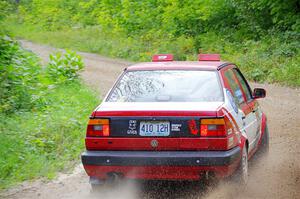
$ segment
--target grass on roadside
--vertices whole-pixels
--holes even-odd
[[[8,116],[0,113],[0,155],[0,190],[22,181],[42,176],[49,178],[55,177],[55,172],[70,169],[74,164],[78,163],[79,156],[84,147],[84,141],[85,129],[88,117],[93,109],[99,102],[97,95],[79,81],[75,81],[55,87],[45,96],[47,103],[42,110],[34,110],[30,112],[21,112]]]

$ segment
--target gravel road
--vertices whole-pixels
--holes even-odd
[[[90,188],[87,177],[80,164],[72,171],[59,174],[57,178],[51,181],[43,179],[23,183],[15,187],[0,193],[0,198],[20,199],[57,198],[104,198],[108,199],[163,198],[227,198],[270,198],[274,199],[281,198],[300,198],[300,90],[274,85],[252,83],[252,87],[257,86],[267,89],[267,98],[259,100],[263,109],[267,115],[270,134],[270,152],[268,156],[255,161],[250,162],[250,178],[249,183],[245,189],[241,189],[238,185],[228,181],[223,181],[213,185],[206,186],[188,182],[175,183],[169,182],[153,182],[145,183],[128,181],[113,189],[109,187],[97,196],[90,195]],[[87,84],[99,91],[100,95],[103,97],[111,86],[117,77],[130,62],[116,59],[112,59],[89,53],[79,53],[83,58],[86,65],[85,71],[82,73],[82,77]],[[33,43],[26,41],[21,41],[23,46],[39,55],[44,63],[48,60],[48,55],[57,49],[50,47]]]

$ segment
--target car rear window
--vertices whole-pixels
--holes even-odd
[[[193,71],[171,70],[154,70],[149,71],[128,71],[123,74],[110,93],[106,101],[109,102],[214,102],[223,101],[223,94],[216,71]]]

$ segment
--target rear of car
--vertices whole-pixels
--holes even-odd
[[[143,64],[130,67],[125,70],[102,103],[91,115],[87,129],[86,140],[86,151],[82,155],[82,162],[87,173],[92,179],[104,180],[113,175],[134,179],[188,180],[200,180],[203,176],[211,175],[222,177],[231,175],[240,163],[243,138],[234,117],[233,108],[230,104],[216,65],[221,65],[222,63],[212,63],[213,67],[207,62],[199,67],[198,63],[178,62],[167,62],[163,60],[156,63]],[[170,58],[165,55],[165,59]]]

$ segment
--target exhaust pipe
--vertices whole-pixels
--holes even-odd
[[[199,177],[200,177],[200,180],[204,180],[207,181],[215,179],[215,173],[212,171],[205,171],[201,173]]]
[[[89,181],[91,185],[103,185],[107,183],[112,184],[114,184],[120,182],[123,177],[123,174],[122,173],[110,172],[112,173],[107,173],[107,177],[104,181],[104,179],[100,179],[96,177],[92,177],[92,175],[89,180]]]
[[[200,179],[201,183],[202,183],[207,186],[207,185],[211,185],[215,183],[216,181],[216,177],[214,172],[212,171],[206,171],[202,173],[200,177]]]
[[[123,174],[122,173],[110,172],[112,173],[107,173],[107,181],[111,183],[115,183],[120,181],[123,177]]]
[[[103,185],[105,183],[104,180],[98,179],[100,178],[93,177],[91,176],[89,180],[90,184],[93,185]]]

